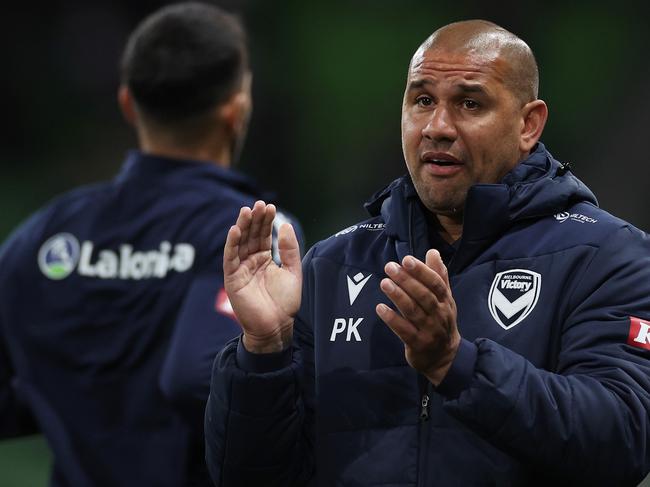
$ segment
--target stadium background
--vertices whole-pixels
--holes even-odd
[[[216,3],[241,13],[249,32],[254,72],[254,112],[240,168],[280,193],[280,202],[302,220],[310,244],[364,217],[361,203],[372,193],[405,171],[399,140],[399,113],[408,60],[418,44],[439,25],[462,18],[483,18],[497,22],[523,37],[532,46],[541,67],[541,96],[550,106],[550,119],[542,139],[557,158],[573,163],[574,172],[596,192],[601,206],[647,231],[650,227],[650,163],[646,151],[650,114],[647,12],[640,2],[520,2],[381,0],[332,1],[268,0],[230,0]],[[75,186],[111,177],[118,170],[127,149],[135,145],[135,136],[122,120],[115,103],[118,58],[126,37],[140,18],[167,1],[91,1],[65,2],[53,0],[47,3],[13,3],[4,8],[0,47],[4,68],[0,83],[3,95],[0,140],[0,241],[25,217],[58,193]],[[46,486],[51,455],[40,437],[0,442],[0,486]]]

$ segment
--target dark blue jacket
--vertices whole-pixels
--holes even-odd
[[[97,486],[156,486],[209,485],[203,458],[203,411],[209,390],[210,372],[217,351],[240,331],[223,292],[222,253],[225,237],[242,205],[251,205],[261,194],[244,175],[203,162],[168,159],[132,152],[114,181],[79,189],[56,199],[21,226],[3,246],[0,256],[0,437],[34,432],[31,412],[54,452],[53,485],[74,487]]]
[[[512,485],[636,485],[650,467],[650,351],[650,237],[598,208],[591,192],[539,144],[535,152],[507,175],[500,184],[473,185],[467,196],[463,234],[455,249],[445,244],[430,230],[427,215],[408,177],[395,181],[366,205],[373,218],[348,228],[313,247],[304,259],[303,302],[295,324],[294,347],[275,356],[258,356],[246,352],[236,339],[226,346],[215,362],[206,416],[207,462],[217,487],[253,485],[277,486],[306,485],[360,487]],[[405,362],[403,344],[374,313],[377,302],[389,303],[379,287],[384,265],[410,254],[422,259],[429,246],[438,247],[446,257],[463,341],[447,376],[437,390]]]

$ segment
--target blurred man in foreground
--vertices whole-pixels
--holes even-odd
[[[242,211],[230,231],[224,254],[225,287],[245,334],[232,342],[216,358],[206,417],[207,462],[216,485],[318,486],[636,485],[650,468],[650,361],[650,239],[644,233],[598,208],[592,192],[538,142],[547,118],[547,105],[538,98],[538,69],[530,48],[513,34],[487,21],[464,21],[440,28],[420,46],[411,60],[402,107],[402,142],[408,173],[376,194],[366,206],[373,218],[348,228],[311,248],[301,265],[298,244],[289,224],[280,229],[279,244],[282,268],[271,262],[270,222],[276,209],[260,201]]]
[[[53,486],[160,486],[209,485],[203,451],[203,414],[214,356],[226,341],[240,333],[222,285],[222,254],[227,231],[241,207],[264,197],[246,177],[231,169],[243,142],[251,109],[251,81],[245,35],[239,20],[215,7],[191,2],[168,6],[147,17],[130,36],[123,55],[119,104],[126,118],[137,130],[140,149],[130,153],[115,180],[65,193],[32,217],[5,243],[0,256],[0,434],[6,437],[42,430],[54,452]]]

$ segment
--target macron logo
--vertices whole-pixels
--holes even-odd
[[[360,272],[351,278],[347,275],[347,284],[348,288],[350,305],[354,303],[361,291],[372,275],[365,276]]]
[[[634,317],[630,317],[630,329],[627,344],[640,348],[650,350],[650,323]]]

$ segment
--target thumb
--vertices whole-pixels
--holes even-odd
[[[300,253],[299,245],[292,225],[288,223],[284,223],[280,228],[278,234],[278,249],[282,267],[298,277],[300,277],[302,272]]]

